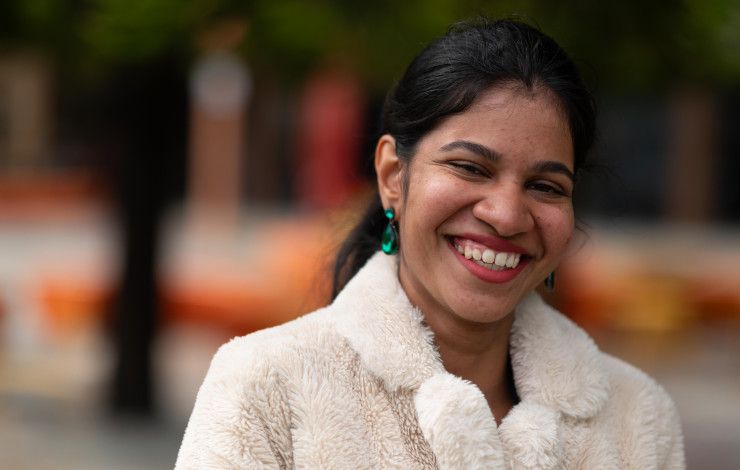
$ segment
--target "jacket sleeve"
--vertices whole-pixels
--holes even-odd
[[[215,356],[198,394],[179,452],[175,466],[175,470],[196,469],[232,469],[287,468],[292,467],[289,415],[286,398],[273,367],[263,360],[255,349],[244,343],[249,337],[237,339],[221,347]]]

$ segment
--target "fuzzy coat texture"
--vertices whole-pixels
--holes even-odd
[[[509,342],[516,389],[521,400],[497,426],[483,393],[473,384],[445,371],[435,347],[432,333],[423,323],[422,313],[411,305],[397,279],[397,258],[376,253],[329,306],[280,326],[234,339],[220,348],[200,389],[176,463],[176,469],[243,469],[262,468],[353,469],[684,469],[683,437],[674,404],[664,390],[645,374],[615,358],[600,352],[587,334],[532,293],[516,309]]]

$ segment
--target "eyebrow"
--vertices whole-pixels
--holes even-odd
[[[497,152],[483,145],[473,142],[465,140],[457,140],[443,146],[440,150],[447,152],[459,149],[462,149],[479,155],[493,162],[497,162],[500,158],[500,154]]]
[[[465,140],[456,140],[441,147],[440,150],[446,152],[461,149],[474,153],[495,163],[499,161],[500,157],[499,153],[483,145],[473,142]],[[534,165],[533,170],[539,173],[558,173],[567,176],[572,182],[575,181],[575,175],[567,166],[559,162],[547,160],[538,162]]]
[[[543,173],[558,173],[562,174],[566,176],[573,182],[575,181],[575,176],[573,172],[565,165],[559,162],[553,161],[542,161],[535,164],[533,168],[536,172]]]

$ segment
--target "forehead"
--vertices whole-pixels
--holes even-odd
[[[505,157],[512,156],[518,159],[553,160],[559,161],[573,168],[573,148],[568,122],[557,98],[548,90],[536,87],[531,89],[516,85],[505,85],[492,88],[482,93],[466,111],[449,117],[423,139],[420,148],[439,147],[456,140],[469,140],[488,147]]]
[[[551,112],[565,122],[568,118],[561,111],[560,101],[554,93],[545,87],[538,85],[531,87],[515,82],[510,82],[493,86],[480,93],[467,110],[474,113],[497,112],[506,109],[535,107]]]

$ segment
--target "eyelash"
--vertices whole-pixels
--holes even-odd
[[[539,182],[529,183],[528,187],[547,195],[553,195],[564,196],[565,192],[560,188],[551,184]]]
[[[487,172],[481,169],[477,166],[466,162],[451,162],[451,165],[455,167],[462,170],[467,173],[478,176],[487,176]]]

